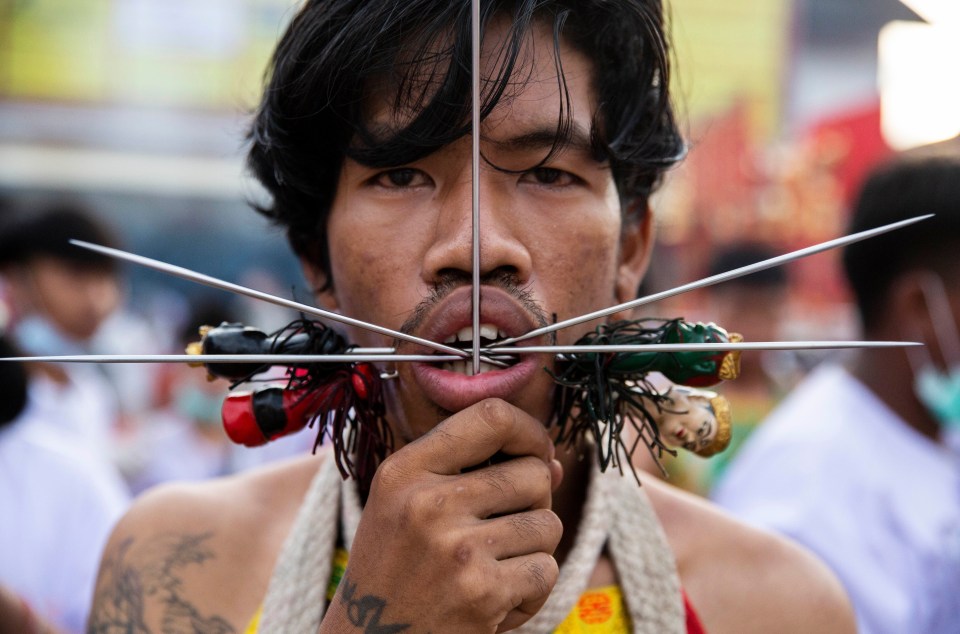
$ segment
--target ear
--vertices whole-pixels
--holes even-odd
[[[313,294],[320,307],[333,312],[339,312],[339,305],[332,287],[332,283],[328,284],[329,277],[327,272],[307,258],[300,257],[300,262],[301,268]]]
[[[878,327],[883,331],[875,334],[879,338],[916,340],[923,343],[934,358],[940,358],[940,352],[937,348],[937,340],[922,286],[924,272],[913,270],[904,272],[893,280],[888,290],[886,317]]]
[[[939,313],[948,312],[943,316],[949,320],[949,305],[944,309],[942,302],[949,301],[948,297],[943,297],[935,294],[945,292],[945,287],[931,284],[931,276],[935,279],[935,274],[926,270],[910,270],[897,277],[891,285],[889,300],[891,319],[896,319],[901,338],[917,340],[923,343],[934,360],[942,369],[948,368],[947,360],[955,355],[949,347],[945,350],[942,346],[951,346],[953,341],[942,341],[944,326],[935,322]],[[950,324],[947,328],[955,328],[955,324]]]
[[[654,224],[652,211],[648,207],[637,220],[625,222],[621,231],[620,248],[620,254],[616,279],[615,291],[617,303],[623,303],[636,298],[640,283],[649,265],[654,243]],[[613,319],[625,319],[629,318],[631,310],[613,315]]]

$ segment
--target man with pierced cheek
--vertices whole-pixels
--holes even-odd
[[[553,356],[527,354],[508,364],[400,363],[382,369],[397,376],[384,384],[387,421],[395,442],[365,488],[343,480],[327,451],[223,481],[159,489],[142,498],[118,526],[105,553],[90,630],[135,623],[143,631],[184,628],[268,632],[573,632],[577,631],[644,632],[853,631],[849,607],[837,581],[809,554],[788,542],[748,528],[664,484],[598,473],[588,441],[555,447]],[[429,340],[470,348],[477,336],[489,343],[632,299],[649,261],[653,239],[648,197],[684,149],[670,105],[668,52],[659,0],[561,0],[482,3],[479,197],[479,333],[472,323],[473,254],[469,3],[463,0],[311,0],[297,14],[278,45],[251,132],[250,167],[273,197],[262,211],[283,225],[323,308]],[[425,347],[351,328],[350,341],[365,347],[396,345],[398,353],[431,354]],[[557,332],[556,343],[569,345],[599,324],[599,320]]]

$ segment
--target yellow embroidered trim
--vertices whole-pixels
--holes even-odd
[[[262,613],[262,604],[256,612],[250,621],[247,627],[244,631],[244,634],[257,634],[259,624]]]
[[[345,572],[349,557],[349,553],[344,548],[336,548],[333,556],[332,571],[330,580],[328,586],[326,598],[329,603],[335,595],[340,582]]]
[[[619,586],[612,585],[600,588],[588,590],[582,594],[577,604],[555,631],[555,634],[624,634],[630,631],[629,619]]]

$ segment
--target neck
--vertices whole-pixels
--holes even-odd
[[[564,529],[562,538],[555,554],[558,563],[562,564],[574,544],[586,497],[590,476],[590,470],[593,463],[591,456],[596,449],[582,442],[574,446],[561,445],[557,447],[557,460],[563,465],[563,479],[560,486],[553,494],[553,509],[563,524]]]
[[[867,387],[908,425],[922,435],[934,441],[939,439],[939,426],[932,416],[916,397],[913,388],[913,374],[903,349],[875,349],[873,350],[861,350],[854,359],[850,367],[851,373]]]

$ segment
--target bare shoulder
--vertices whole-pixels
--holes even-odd
[[[241,632],[263,598],[275,559],[319,463],[318,456],[306,456],[230,477],[198,483],[170,484],[156,487],[139,497],[114,529],[103,554],[90,619],[88,632],[127,631],[145,632],[182,631],[220,633]]]
[[[736,519],[709,502],[653,478],[643,478],[644,486],[676,555],[682,584],[710,634],[728,632],[856,632],[856,627],[852,609],[841,584],[829,568],[807,550],[785,538],[750,526]]]

